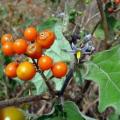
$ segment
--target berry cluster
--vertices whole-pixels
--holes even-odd
[[[45,55],[44,51],[46,50],[44,49],[49,49],[52,45],[54,42],[56,38],[55,33],[50,30],[46,30],[39,32],[33,27],[29,27],[25,29],[24,33],[24,37],[16,40],[13,40],[13,36],[10,34],[4,34],[1,39],[2,51],[5,56],[12,56],[18,54],[16,55],[20,56],[23,54],[32,59],[37,59],[37,66],[35,67],[36,66],[32,63],[28,61],[18,61],[16,60],[12,62],[5,66],[5,74],[10,78],[18,77],[19,78],[24,81],[31,80],[35,75],[38,70],[42,71],[51,70],[52,73],[54,77],[60,78],[65,76],[67,72],[67,65],[63,62],[58,62],[54,63],[52,58],[49,56]]]
[[[103,0],[103,1],[105,4],[109,4],[109,8],[108,6],[107,11],[110,13],[114,13],[116,10],[118,6],[119,4],[120,6],[120,0],[110,0],[112,1],[107,0]]]
[[[117,4],[120,4],[120,0],[115,0],[113,1]],[[106,3],[110,0],[103,0],[104,3]]]

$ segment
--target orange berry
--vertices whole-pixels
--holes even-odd
[[[28,45],[26,54],[30,57],[36,59],[40,58],[42,54],[42,50],[41,45],[40,47],[37,43],[33,43],[29,45]]]
[[[29,27],[25,29],[24,33],[24,37],[29,41],[35,41],[37,36],[37,32],[36,28],[32,27]]]
[[[1,39],[1,43],[2,45],[7,42],[11,42],[10,41],[12,42],[13,38],[11,34],[4,34]]]
[[[63,62],[56,62],[53,66],[51,70],[52,70],[53,75],[57,78],[60,78],[65,76],[67,72],[67,65]]]
[[[45,30],[41,32],[38,34],[38,35],[36,40],[39,45],[43,48],[47,49],[51,47],[51,46],[54,42],[56,38],[54,32],[53,32],[49,30]]]
[[[17,69],[17,77],[21,79],[22,80],[26,81],[30,80],[35,76],[36,70],[33,64],[29,62],[24,62],[20,63]]]
[[[42,71],[47,70],[51,68],[53,64],[53,59],[50,57],[45,55],[45,56],[40,57],[38,61],[38,65],[39,67]]]
[[[115,0],[115,4],[118,4],[116,5],[120,4],[120,0]]]
[[[3,54],[6,56],[12,56],[14,54],[13,47],[13,42],[7,42],[3,44],[2,47]]]
[[[27,46],[27,41],[26,41],[23,39],[18,39],[14,42],[13,47],[13,49],[15,53],[20,54],[24,54],[26,52],[27,48],[28,44]]]
[[[12,62],[8,64],[5,68],[5,73],[8,77],[12,78],[17,76],[16,71],[18,64],[17,62]]]

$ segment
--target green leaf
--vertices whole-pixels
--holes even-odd
[[[119,31],[120,29],[120,20],[117,20],[115,26],[114,27],[114,31]]]
[[[114,17],[110,16],[111,17],[107,17],[108,26],[111,31],[115,30],[113,29],[116,24],[117,21]]]
[[[63,111],[61,105],[57,105],[55,106],[55,110],[53,114],[48,115],[40,117],[38,117],[40,118],[36,120],[84,120],[79,111],[78,107],[72,102],[65,102],[64,106],[64,110]]]
[[[7,64],[11,62],[12,62],[12,57],[6,56],[4,56],[4,60],[5,64]]]
[[[36,94],[38,95],[43,93],[46,92],[47,88],[47,87],[43,79],[40,75],[41,74],[37,73],[34,78],[33,78],[31,82],[35,85],[36,89]],[[48,76],[49,73],[48,72],[44,75]]]
[[[101,23],[97,28],[95,32],[95,37],[96,35],[97,39],[103,40],[104,38],[104,33]]]
[[[77,66],[74,72],[74,78],[78,84],[82,84],[83,82],[82,73],[81,72],[81,68],[78,66]]]
[[[99,86],[99,111],[102,112],[108,107],[111,106],[115,108],[117,113],[120,113],[120,76],[120,45],[117,46],[109,50],[98,53],[94,55],[91,61],[86,63],[89,69],[89,71],[86,77],[84,78],[86,79],[95,81]]]
[[[63,61],[70,62],[72,59],[73,57],[69,54],[71,53],[65,52],[62,50],[65,49],[69,51],[70,50],[71,50],[70,44],[69,43],[65,38],[63,35],[62,30],[62,25],[59,23],[57,23],[54,27],[53,31],[55,32],[57,38],[51,48],[46,51],[46,54],[52,57],[53,59],[54,57],[54,61]]]
[[[78,107],[74,102],[70,101],[66,101],[63,106],[63,110],[62,107],[62,106],[58,104],[53,107],[55,107],[54,112],[52,109],[52,112],[46,115],[44,115],[38,118],[37,120],[95,120],[95,119],[85,116],[84,114],[80,112]]]
[[[3,76],[3,70],[4,68],[3,67],[4,57],[1,51],[0,52],[0,80]]]
[[[55,84],[55,88],[57,91],[61,90],[63,84],[65,79],[65,77],[64,77],[60,79],[54,78],[53,79],[53,80]]]
[[[54,3],[56,2],[59,3],[60,3],[60,0],[50,0]]]
[[[68,112],[67,113],[67,120],[84,120],[84,119],[81,114],[78,107],[75,103],[68,101],[66,103],[65,101],[64,107],[64,111]],[[71,113],[72,113],[72,114],[71,115]]]
[[[119,120],[120,119],[120,115],[114,113],[110,115],[108,119],[109,120]]]
[[[92,1],[90,0],[85,0],[85,3],[88,4]]]
[[[19,26],[20,30],[22,28],[25,28],[29,26],[33,23],[34,19],[35,18],[26,18],[25,24],[24,22],[23,24]]]
[[[0,20],[2,20],[6,18],[8,16],[8,12],[6,8],[3,4],[0,3]]]
[[[120,27],[120,20],[118,20],[112,16],[106,16],[108,25],[109,32],[110,38],[110,40],[113,40],[114,38],[114,33],[119,31]],[[95,35],[98,39],[103,40],[104,38],[104,31],[101,23],[97,28],[95,32]]]
[[[47,29],[52,29],[57,21],[57,19],[55,18],[50,18],[48,19],[42,23],[42,24],[37,26],[37,30],[39,31]]]

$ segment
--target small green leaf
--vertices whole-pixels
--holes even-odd
[[[64,107],[64,111],[67,111],[67,119],[70,120],[84,120],[83,117],[82,117],[78,107],[75,103],[68,101],[69,102],[65,102]],[[72,113],[72,114],[71,115],[71,113]]]
[[[74,72],[74,77],[77,83],[78,84],[82,84],[83,82],[83,80],[81,72],[80,67],[77,67]]]
[[[48,19],[41,24],[37,26],[37,30],[40,31],[47,29],[51,29],[55,27],[54,26],[57,21],[57,19],[55,18],[51,18],[49,19]]]
[[[3,65],[4,61],[4,57],[1,51],[0,54],[0,64],[1,62],[0,67],[0,80],[3,76],[3,69],[4,71]]]
[[[115,30],[113,31],[118,31],[119,33],[120,29],[120,20],[117,20],[115,25],[113,29]]]
[[[36,120],[84,120],[79,111],[78,107],[72,102],[65,102],[64,107],[63,105],[63,109],[62,111],[62,106],[61,105],[57,105],[55,106],[55,110],[53,114],[48,115],[40,117],[38,117],[40,118]]]
[[[95,37],[96,35],[97,39],[104,40],[104,36],[105,38],[104,33],[101,23],[97,28],[95,32]]]
[[[118,20],[112,16],[106,16],[107,20],[108,27],[109,31],[110,40],[114,39],[114,32],[119,31],[120,27],[120,21]],[[101,23],[97,28],[95,32],[95,35],[98,39],[103,40],[104,40],[104,31]]]
[[[34,78],[33,78],[31,82],[35,85],[36,89],[36,94],[38,95],[43,93],[47,91],[47,87],[43,79],[39,73],[37,73]],[[46,75],[50,73],[45,74],[48,78],[48,75]]]
[[[5,19],[8,15],[8,12],[5,6],[2,6],[4,5],[0,3],[0,20],[1,20]]]
[[[19,26],[20,30],[22,28],[25,28],[29,26],[33,23],[34,19],[35,18],[25,18],[28,20],[24,21],[26,22]]]
[[[80,112],[78,107],[74,102],[70,101],[66,101],[63,106],[63,109],[61,105],[56,105],[54,106],[55,110],[50,113],[51,114],[44,115],[38,118],[37,120],[96,120],[94,119],[89,117]]]
[[[54,84],[55,82],[55,88],[57,91],[61,90],[63,84],[65,79],[65,77],[60,79],[54,78],[53,77]]]

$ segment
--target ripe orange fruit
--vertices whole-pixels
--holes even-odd
[[[11,42],[10,41],[12,42],[13,38],[11,34],[4,34],[1,39],[1,43],[2,45],[7,42]]]
[[[38,61],[38,65],[39,67],[42,71],[50,69],[53,65],[53,59],[50,57],[45,55],[45,56],[40,57]]]
[[[53,74],[56,78],[60,78],[65,76],[67,72],[67,65],[63,62],[56,62],[53,66],[51,70]]]
[[[17,76],[16,72],[18,64],[17,62],[12,62],[8,64],[5,68],[5,72],[6,76],[7,76],[11,78],[16,77]]]
[[[27,41],[26,41],[23,39],[18,39],[14,42],[13,47],[13,49],[15,53],[20,54],[24,54],[26,52],[27,48]]]
[[[24,37],[29,41],[35,41],[37,36],[37,32],[36,28],[32,27],[29,27],[25,29],[24,33]]]
[[[0,120],[25,120],[25,115],[24,114],[19,108],[11,106],[12,107],[7,107],[0,109]]]
[[[23,62],[21,63],[20,63],[17,69],[17,77],[21,79],[22,80],[26,81],[31,80],[34,76],[36,72],[36,70],[33,64],[29,62]]]
[[[8,56],[12,56],[14,54],[13,47],[13,42],[7,42],[3,44],[2,47],[2,51],[4,55]]]
[[[120,0],[115,0],[115,4],[118,4],[116,5],[120,4]]]
[[[50,47],[54,42],[56,38],[54,32],[53,32],[49,30],[45,30],[41,32],[38,34],[38,35],[36,40],[39,45],[43,48],[47,49],[50,48]]]
[[[30,43],[32,44],[28,45],[26,54],[30,57],[36,59],[40,58],[42,54],[42,50],[41,46],[36,43]]]

